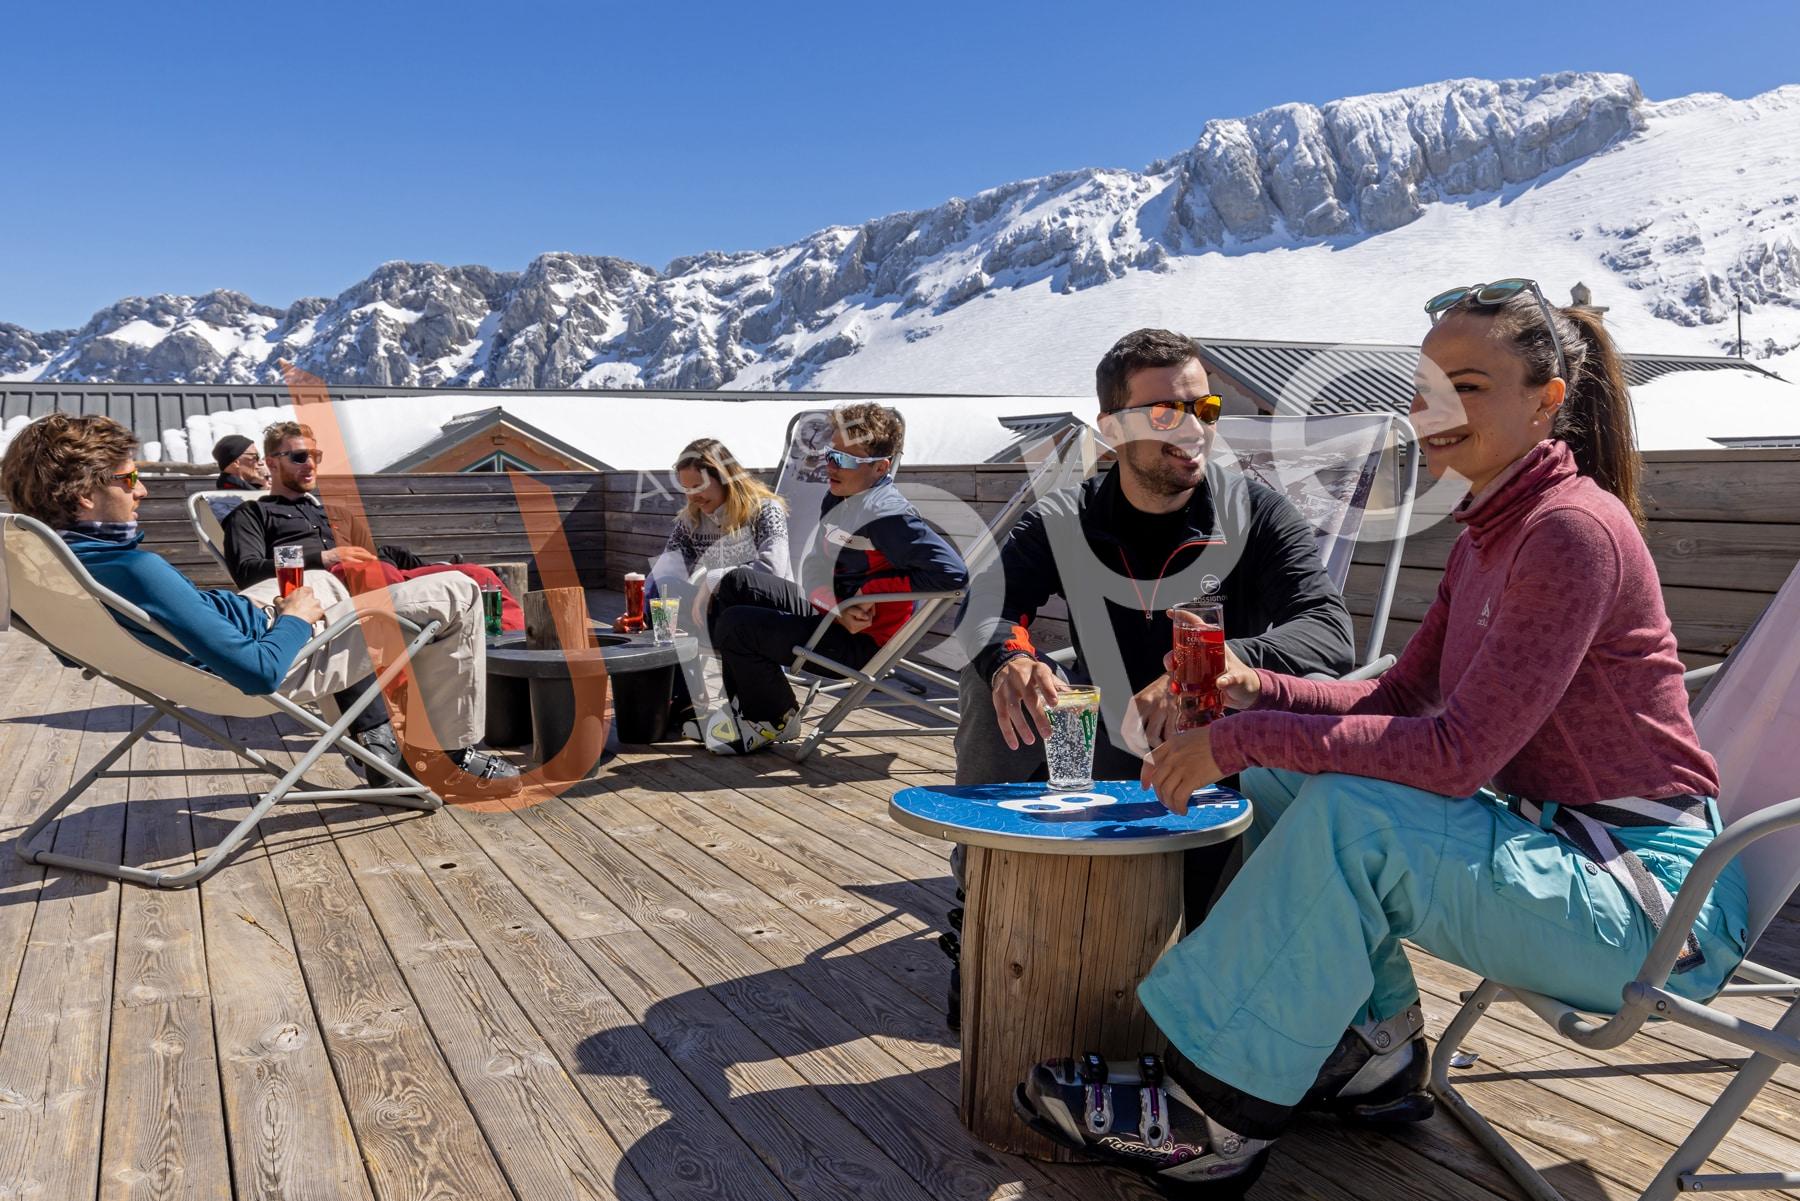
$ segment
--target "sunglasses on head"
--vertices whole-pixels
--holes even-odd
[[[1535,279],[1514,277],[1487,283],[1482,283],[1455,288],[1440,293],[1428,300],[1424,306],[1434,325],[1449,311],[1464,303],[1485,307],[1500,306],[1527,289],[1536,300],[1550,334],[1559,377],[1567,379],[1566,361],[1557,332],[1553,313]]]
[[[1218,394],[1210,394],[1186,400],[1167,400],[1117,410],[1113,412],[1142,414],[1152,429],[1161,432],[1168,432],[1177,428],[1185,416],[1193,415],[1202,425],[1213,425],[1219,420],[1223,400]]]
[[[281,453],[277,457],[285,460],[297,466],[304,465],[310,462],[316,465],[323,462],[323,452],[316,449],[311,451],[301,450]]]
[[[110,479],[119,483],[128,490],[134,490],[140,483],[140,472],[135,469],[125,473],[114,473],[109,476]]]
[[[851,470],[858,466],[887,461],[888,456],[857,456],[835,449],[823,451],[820,457],[841,470]]]

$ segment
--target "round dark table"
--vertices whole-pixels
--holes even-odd
[[[609,681],[614,732],[621,743],[639,744],[660,741],[668,732],[675,677],[681,662],[699,653],[695,636],[678,634],[673,644],[655,645],[651,633],[621,634],[598,628],[590,632],[595,646],[574,652],[526,649],[522,632],[511,632],[487,640],[487,743],[497,746],[519,746],[531,740],[537,762],[545,763],[575,735],[579,724],[603,722],[604,714],[577,713],[569,677],[569,662],[601,658]],[[529,712],[529,729],[523,722]]]
[[[890,817],[913,831],[967,845],[961,961],[962,1011],[961,1116],[974,1135],[1003,1151],[1059,1159],[1070,1157],[1016,1120],[1011,1101],[1013,1088],[1044,1057],[1095,1050],[1112,1059],[1134,1059],[1143,1051],[1162,1051],[1161,1038],[1136,998],[1136,985],[1183,932],[1183,850],[1235,838],[1251,825],[1251,803],[1239,793],[1215,786],[1194,792],[1187,815],[1174,815],[1136,781],[1100,781],[1080,792],[1053,790],[1041,783],[903,789],[891,799]]]

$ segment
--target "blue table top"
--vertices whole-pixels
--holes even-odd
[[[1081,855],[1161,853],[1224,841],[1240,834],[1251,822],[1251,803],[1239,793],[1215,785],[1195,792],[1186,816],[1169,812],[1151,791],[1135,781],[1097,781],[1092,789],[1079,793],[1053,791],[1041,783],[903,789],[892,798],[889,815],[908,828],[933,837],[992,848],[1051,854]]]

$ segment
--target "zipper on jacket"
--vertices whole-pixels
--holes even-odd
[[[1166,558],[1152,586],[1150,601],[1146,604],[1143,593],[1133,572],[1123,545],[1117,547],[1126,576],[1132,584],[1147,624],[1152,622],[1157,590],[1174,558],[1187,548],[1226,545],[1224,538],[1190,539],[1177,545]]]

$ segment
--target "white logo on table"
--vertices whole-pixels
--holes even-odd
[[[1117,804],[1117,798],[1106,794],[1082,793],[1059,793],[1038,797],[1011,799],[998,802],[997,808],[1028,814],[1068,813]]]

